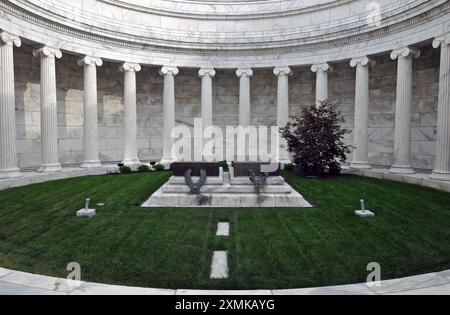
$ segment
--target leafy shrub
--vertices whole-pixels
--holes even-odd
[[[163,165],[159,164],[158,164],[154,166],[155,171],[160,172],[165,171],[165,167]]]
[[[219,161],[219,166],[223,168],[224,172],[225,172],[229,171],[229,167],[227,161],[221,161],[220,163]]]
[[[139,166],[137,170],[142,173],[149,172],[150,172],[150,167],[147,165],[143,164]]]
[[[336,108],[336,106],[325,101],[319,108],[312,106],[303,110],[301,114],[293,119],[285,128],[281,128],[282,135],[286,140],[288,144],[288,151],[294,154],[294,163],[301,174],[307,175],[320,176],[325,174],[328,169],[329,175],[337,175],[340,171],[340,165],[347,160],[346,154],[351,152],[350,147],[343,142],[344,135],[350,132],[339,125],[340,115]]]
[[[284,170],[289,171],[294,171],[295,169],[295,164],[294,166],[291,162],[290,164],[286,164],[284,168]]]
[[[124,165],[119,168],[121,169],[119,169],[121,174],[128,174],[132,173],[132,171],[130,167],[125,165]]]
[[[156,165],[158,163],[154,161],[151,161],[150,164],[152,167]]]

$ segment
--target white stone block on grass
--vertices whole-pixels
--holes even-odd
[[[211,273],[210,278],[213,279],[227,279],[229,274],[228,265],[228,252],[226,251],[216,251],[213,255],[211,269]]]
[[[226,222],[222,222],[218,223],[216,236],[227,236],[227,238],[230,234],[230,224]]]
[[[84,209],[84,208],[77,211],[77,217],[86,217],[91,218],[96,215],[96,209]]]
[[[355,211],[355,214],[360,217],[363,218],[371,218],[375,217],[375,214],[372,212],[368,210],[359,210]]]

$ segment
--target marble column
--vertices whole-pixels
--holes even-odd
[[[391,59],[395,60],[398,59],[397,82],[396,104],[395,123],[394,164],[390,170],[391,173],[402,174],[411,174],[415,173],[410,164],[411,146],[411,114],[412,92],[412,81],[413,59],[420,56],[420,50],[411,47],[407,47],[398,50],[394,50],[391,54]]]
[[[179,69],[175,67],[165,66],[161,68],[160,73],[164,78],[163,106],[163,156],[161,162],[162,165],[168,167],[175,161],[175,157],[172,154],[172,149],[174,141],[171,136],[172,131],[175,127],[175,76],[179,74]]]
[[[20,38],[12,34],[3,31],[0,36],[0,119],[0,179],[15,178],[21,177],[22,175],[17,163],[16,136],[15,98],[14,65],[14,59],[13,54],[14,46],[21,47],[21,42]]]
[[[124,73],[124,153],[123,164],[131,166],[137,166],[140,162],[137,152],[137,112],[136,89],[136,72],[141,71],[141,66],[137,64],[125,62],[120,67],[120,71]]]
[[[100,67],[103,63],[101,59],[89,56],[85,56],[78,61],[79,65],[84,67],[84,132],[83,155],[83,161],[82,168],[92,168],[101,167],[98,150],[98,117],[97,82],[97,66]]]
[[[312,65],[311,70],[316,73],[316,106],[320,108],[321,103],[328,100],[328,73],[331,69],[331,66],[327,63],[324,63],[320,64],[316,64]]]
[[[250,83],[250,79],[253,75],[253,70],[249,68],[245,69],[239,69],[236,71],[236,75],[240,78],[240,83],[239,106],[239,126],[246,127],[250,126],[251,111],[250,98],[251,93],[250,88],[251,88]]]
[[[354,142],[355,149],[353,153],[353,160],[350,166],[355,169],[364,169],[362,170],[372,169],[369,163],[368,150],[368,132],[369,110],[369,68],[375,64],[373,60],[367,57],[358,58],[352,59],[350,63],[351,67],[356,67],[355,111]]]
[[[450,181],[450,76],[450,34],[442,38],[435,39],[432,46],[435,48],[441,47],[440,75],[439,86],[438,114],[436,152],[436,163],[435,168],[431,176],[432,179]]]
[[[276,67],[273,72],[278,78],[277,103],[277,123],[278,127],[283,128],[287,126],[289,119],[289,77],[292,73],[291,68],[287,67]],[[280,152],[279,156],[281,164],[287,164],[291,163],[290,157],[287,148],[288,148],[287,141],[281,137],[280,140]]]
[[[56,78],[56,73],[55,58],[61,59],[62,55],[60,50],[46,46],[33,50],[33,55],[36,57],[40,57],[41,63],[40,101],[41,107],[41,148],[42,164],[38,171],[41,172],[56,172],[63,171],[59,162],[58,149],[57,118],[57,101]]]
[[[198,74],[201,79],[202,84],[201,97],[201,110],[202,114],[203,128],[205,128],[213,125],[213,117],[212,100],[213,96],[212,91],[212,80],[216,74],[216,70],[209,68],[200,69]]]

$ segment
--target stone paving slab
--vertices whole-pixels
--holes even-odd
[[[0,295],[65,295],[64,293],[60,292],[54,292],[56,291],[42,289],[29,286],[23,285],[14,284],[9,282],[4,281],[0,281]]]
[[[364,285],[362,284],[352,284],[354,285],[332,286],[328,287],[312,288],[299,289],[277,290],[273,290],[273,295],[376,295],[376,293]]]
[[[365,284],[358,284],[313,288],[278,290],[196,290],[182,289],[178,290],[145,288],[101,284],[84,282],[78,287],[69,287],[65,279],[43,276],[0,268],[0,295],[198,295],[293,295],[404,295],[450,295],[450,270],[393,280],[382,281],[379,286],[369,286]]]
[[[440,276],[436,273],[427,274],[416,276],[403,278],[401,279],[389,280],[381,282],[379,286],[370,286],[370,289],[379,294],[387,294],[417,289],[421,289],[434,287],[439,286],[450,283],[449,279]]]
[[[245,295],[254,296],[258,296],[273,295],[272,291],[270,290],[177,290],[176,295],[195,296],[193,295],[200,296],[205,295],[238,296],[247,296]]]
[[[99,284],[91,283],[86,283],[73,291],[69,295],[175,295],[176,291],[177,290],[161,289],[142,288],[136,287],[130,287],[110,285]]]

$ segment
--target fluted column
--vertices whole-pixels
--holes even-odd
[[[165,66],[160,70],[160,74],[164,77],[163,107],[163,156],[161,162],[162,165],[168,166],[175,161],[175,157],[172,154],[173,140],[171,137],[171,133],[175,126],[175,82],[174,78],[179,72],[178,68],[174,67]]]
[[[442,38],[437,38],[433,43],[433,47],[436,48],[441,47],[440,75],[439,86],[438,115],[437,134],[436,165],[431,177],[433,179],[450,181],[450,76],[450,34]]]
[[[137,64],[125,62],[120,66],[120,71],[124,73],[124,153],[123,164],[128,165],[138,165],[140,161],[137,155],[137,108],[136,95],[136,72],[141,71],[141,66]]]
[[[240,83],[239,106],[239,125],[247,128],[250,124],[251,112],[250,95],[250,79],[253,75],[253,70],[248,68],[249,69],[237,69],[236,74],[240,79]]]
[[[273,72],[278,78],[277,103],[277,123],[278,127],[283,128],[287,126],[289,119],[289,75],[293,74],[289,67],[276,67]],[[280,162],[286,164],[290,163],[290,157],[287,148],[287,141],[281,137],[280,140]]]
[[[352,59],[350,63],[351,67],[356,67],[356,82],[355,105],[355,115],[354,138],[354,144],[355,148],[351,167],[357,169],[371,169],[368,156],[368,132],[369,110],[369,66],[376,64],[373,60],[367,57],[358,58]]]
[[[14,61],[13,54],[14,46],[21,47],[21,41],[19,37],[6,32],[2,32],[0,38],[0,66],[1,70],[0,75],[0,179],[11,178],[17,178],[23,176],[17,164],[16,137],[15,100],[14,73]]]
[[[410,164],[411,146],[411,114],[412,92],[412,72],[413,58],[416,58],[420,56],[420,50],[409,47],[406,48],[395,50],[391,53],[391,59],[395,60],[398,59],[397,82],[396,105],[395,130],[394,155],[394,164],[390,170],[391,173],[406,174],[411,174],[415,173]]]
[[[97,109],[98,105],[97,94],[97,66],[101,67],[103,63],[100,58],[85,56],[78,61],[79,65],[84,67],[84,132],[83,155],[83,163],[80,167],[87,168],[93,168],[100,167],[101,165],[98,152],[98,116]]]
[[[41,63],[40,103],[41,105],[41,147],[42,165],[38,172],[54,172],[63,171],[59,162],[58,149],[57,120],[57,102],[56,79],[55,58],[61,58],[62,54],[60,50],[46,46],[33,50],[33,55],[36,57],[40,57]]]
[[[202,114],[203,128],[205,128],[213,125],[213,117],[212,112],[213,114],[212,103],[212,80],[216,74],[216,70],[209,68],[201,68],[198,74],[202,81],[201,100],[201,110]]]
[[[311,70],[316,73],[316,106],[320,108],[321,103],[328,100],[328,73],[331,69],[330,65],[327,63],[324,63],[320,64],[316,64],[312,65]]]

